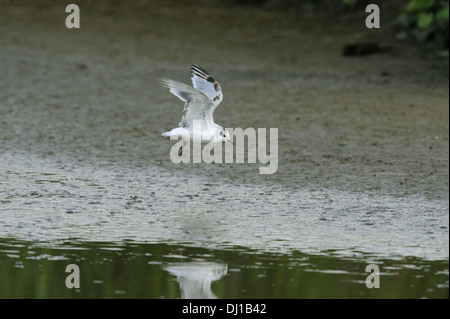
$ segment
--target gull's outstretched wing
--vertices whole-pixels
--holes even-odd
[[[183,116],[181,121],[179,124],[180,127],[186,127],[192,125],[193,120],[199,120],[212,121],[212,114],[211,110],[213,110],[214,103],[207,94],[197,89],[180,82],[175,81],[168,79],[161,79],[160,81],[162,85],[168,88],[170,92],[176,96],[181,100],[185,102],[185,106],[183,112]]]
[[[212,100],[213,104],[213,108],[211,111],[212,113],[214,110],[222,100],[223,96],[221,88],[217,81],[203,68],[196,64],[192,64],[191,67],[192,78],[193,87],[204,93]]]

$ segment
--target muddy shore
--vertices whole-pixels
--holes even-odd
[[[119,1],[111,5],[83,1],[81,29],[66,29],[64,8],[57,4],[35,5],[12,2],[0,6],[0,57],[1,61],[0,94],[0,134],[2,152],[25,150],[41,156],[57,158],[61,153],[80,161],[106,160],[112,162],[131,162],[138,166],[157,166],[166,169],[205,175],[238,183],[280,184],[287,188],[332,189],[359,192],[372,192],[400,196],[419,194],[432,199],[448,199],[449,114],[448,61],[426,57],[413,46],[409,50],[393,41],[390,32],[376,31],[370,37],[395,46],[390,52],[362,57],[345,57],[341,55],[342,45],[350,35],[361,29],[354,20],[331,22],[328,29],[324,24],[311,25],[307,17],[303,20],[283,17],[283,12],[245,7],[152,5],[146,2],[126,6]],[[191,62],[199,63],[209,70],[223,86],[224,100],[215,113],[216,122],[226,127],[275,127],[279,129],[279,166],[277,174],[261,176],[254,164],[199,166],[180,167],[171,163],[168,156],[171,143],[160,137],[161,133],[176,126],[181,116],[182,104],[155,81],[160,75],[189,83],[188,67]]]

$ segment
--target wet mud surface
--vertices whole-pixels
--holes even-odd
[[[340,20],[313,24],[311,17],[295,18],[281,12],[245,7],[151,5],[145,2],[126,6],[120,2],[110,5],[86,1],[81,4],[81,29],[66,29],[64,6],[15,2],[0,5],[0,187],[1,238],[16,237],[35,240],[70,238],[113,241],[127,239],[148,242],[169,242],[217,247],[239,245],[262,250],[321,252],[331,249],[347,254],[369,253],[385,256],[415,256],[433,259],[448,258],[448,212],[449,116],[448,61],[429,58],[416,49],[394,44],[393,51],[361,57],[343,57],[340,51],[349,34],[368,30],[351,19],[350,25]],[[260,164],[173,164],[168,156],[173,142],[160,137],[162,133],[176,126],[181,118],[183,104],[158,84],[157,79],[162,76],[189,83],[189,66],[196,62],[212,73],[223,89],[225,99],[215,112],[215,121],[227,128],[279,128],[279,169],[274,175],[259,175]],[[372,37],[385,44],[392,44],[390,34],[381,28]]]

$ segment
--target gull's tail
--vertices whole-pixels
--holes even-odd
[[[182,156],[183,148],[183,146],[187,143],[184,141],[182,145],[179,149],[178,152],[178,156]],[[164,137],[170,137],[172,132],[173,131],[169,131],[164,133],[161,135]]]

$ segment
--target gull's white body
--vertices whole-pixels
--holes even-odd
[[[162,134],[163,136],[168,137],[173,135],[185,137],[187,131],[189,134],[188,138],[197,140],[219,142],[230,140],[229,132],[219,125],[214,122],[213,115],[215,108],[219,105],[223,98],[221,87],[206,70],[195,64],[192,64],[191,69],[193,87],[180,82],[167,79],[160,80],[164,86],[169,88],[170,92],[186,103],[185,105],[182,119],[178,127]],[[182,146],[179,151],[180,157],[182,153]]]
[[[193,140],[199,140],[203,142],[224,142],[225,138],[219,134],[223,131],[223,127],[215,123],[206,123],[203,121],[201,121],[201,130],[194,130],[194,126],[184,127],[179,127],[175,128],[170,131],[164,133],[161,135],[165,137],[176,136],[183,136],[187,131],[189,134],[189,138]]]

